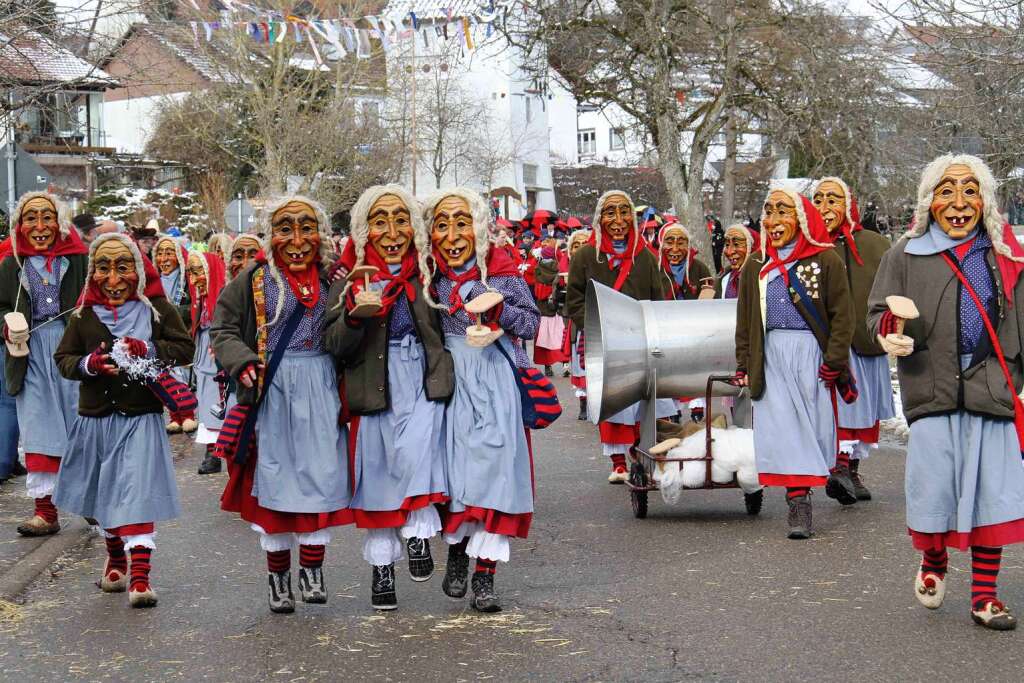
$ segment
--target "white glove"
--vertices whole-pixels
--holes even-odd
[[[896,357],[905,357],[911,355],[914,350],[914,338],[904,335],[889,334],[884,337],[877,335],[878,341],[886,353]]]

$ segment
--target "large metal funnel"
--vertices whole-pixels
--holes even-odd
[[[587,379],[588,411],[593,421],[603,420],[644,398],[672,398],[704,396],[709,374],[730,374],[736,368],[735,348],[736,300],[638,301],[592,280],[587,288],[585,318],[585,359]],[[716,395],[736,395],[740,388],[718,383],[714,385]],[[656,371],[657,387],[650,387],[652,372]]]

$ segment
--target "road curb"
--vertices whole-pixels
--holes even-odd
[[[76,517],[62,528],[60,532],[50,537],[18,561],[0,576],[0,599],[10,601],[15,600],[55,559],[68,550],[85,542],[89,536],[89,526],[82,518]]]

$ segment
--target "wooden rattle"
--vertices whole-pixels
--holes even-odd
[[[705,278],[701,280],[701,288],[697,298],[700,300],[706,300],[715,298],[714,278]]]
[[[902,340],[905,322],[919,317],[919,311],[913,300],[902,296],[892,295],[886,297],[885,301],[890,311],[896,317],[896,328],[895,335]]]
[[[12,340],[6,342],[9,355],[13,357],[24,357],[29,355],[29,350],[27,342],[29,335],[29,326],[24,314],[15,311],[5,314],[4,319],[8,332],[8,337]]]
[[[494,330],[483,324],[482,315],[504,301],[503,295],[497,292],[487,291],[463,305],[467,313],[476,316],[477,324],[469,327],[466,332],[467,344],[474,347],[482,348],[491,344],[503,334],[503,330],[499,329]]]
[[[352,269],[347,278],[351,283],[362,277],[364,288],[355,294],[355,305],[348,315],[355,318],[368,318],[377,314],[382,309],[382,300],[379,292],[370,290],[370,277],[379,270],[376,266],[368,265],[362,265]]]

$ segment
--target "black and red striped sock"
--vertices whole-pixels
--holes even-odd
[[[142,592],[149,589],[149,576],[151,568],[151,559],[152,549],[142,546],[135,546],[130,549],[131,560],[130,591],[135,592]]]
[[[266,551],[268,571],[278,573],[289,571],[291,567],[291,549],[276,551]]]
[[[937,575],[940,578],[944,578],[946,574],[948,565],[948,551],[944,548],[941,550],[924,550],[921,567],[921,572],[925,574],[929,573]]]
[[[57,509],[53,504],[50,495],[38,498],[35,498],[35,514],[44,519],[49,525],[58,521],[58,513]]]
[[[323,565],[325,553],[325,545],[314,545],[300,544],[300,566],[308,568],[319,568]]]
[[[610,456],[612,464],[612,469],[617,469],[620,467],[624,469],[626,468],[626,456],[623,454],[614,454]]]
[[[849,468],[850,464],[850,455],[849,453],[841,451],[837,453],[835,466],[832,470],[833,473],[840,468]]]
[[[497,562],[493,560],[489,560],[477,557],[475,569],[475,573],[480,574],[490,574],[492,575],[496,573],[496,568]]]
[[[810,487],[786,487],[786,494],[787,500],[802,496],[808,495],[810,491]]]
[[[126,574],[128,569],[128,559],[126,555],[123,540],[119,537],[108,538],[105,541],[109,559],[107,569],[110,570],[117,570],[122,574]]]
[[[972,562],[972,597],[971,602],[973,610],[983,609],[985,603],[997,599],[997,576],[1000,568],[1002,547],[971,546]]]

